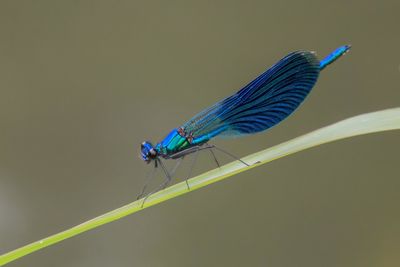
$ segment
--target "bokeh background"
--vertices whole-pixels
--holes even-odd
[[[151,167],[144,164],[138,157],[139,144],[146,139],[157,141],[173,128],[180,125],[203,108],[233,93],[289,52],[301,49],[314,50],[322,57],[339,45],[352,43],[352,51],[323,72],[312,93],[294,115],[268,132],[235,140],[215,140],[216,144],[241,157],[356,114],[400,106],[400,62],[399,1],[113,1],[20,1],[3,0],[0,7],[0,254],[60,231],[130,202],[136,198]],[[101,227],[22,258],[9,266],[260,266],[399,266],[400,262],[400,177],[399,162],[400,132],[393,131],[354,138],[318,147],[279,160]],[[215,166],[206,152],[194,169],[197,174]],[[219,154],[223,162],[230,160]],[[177,179],[185,177],[183,170]]]

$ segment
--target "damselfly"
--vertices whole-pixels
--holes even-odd
[[[218,136],[234,137],[257,133],[268,129],[285,119],[300,105],[312,89],[318,78],[320,71],[344,54],[350,49],[349,44],[338,48],[326,57],[320,61],[314,52],[306,51],[298,51],[291,53],[282,59],[269,69],[236,93],[220,101],[199,113],[183,125],[174,129],[160,142],[153,146],[152,142],[146,141],[141,144],[141,158],[147,163],[154,162],[155,169],[160,165],[166,176],[166,180],[159,188],[165,188],[171,180],[173,171],[169,172],[163,162],[164,159],[181,159],[187,155],[202,150],[209,150],[219,166],[212,149],[217,149],[225,153],[247,165],[246,163],[225,151],[207,142]],[[144,187],[140,196],[144,194]]]

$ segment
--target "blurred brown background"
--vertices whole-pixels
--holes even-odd
[[[60,231],[135,200],[151,167],[146,165],[137,157],[139,143],[146,139],[158,141],[174,127],[178,126],[202,109],[237,90],[289,52],[301,49],[314,50],[322,57],[340,45],[350,43],[354,46],[350,53],[324,71],[310,96],[295,114],[267,133],[233,140],[216,140],[217,144],[240,156],[246,155],[351,116],[371,111],[400,106],[400,62],[399,1],[145,1],[6,1],[0,4],[0,254]],[[256,266],[400,266],[400,179],[399,162],[400,132],[393,131],[350,139],[322,146],[285,158],[75,237],[20,259],[8,266]],[[215,166],[205,153],[196,167],[197,174]]]

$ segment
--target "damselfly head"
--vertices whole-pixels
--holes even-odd
[[[151,163],[149,162],[157,157],[157,151],[156,151],[150,141],[144,141],[141,145],[141,156],[142,160],[146,162],[147,163]]]

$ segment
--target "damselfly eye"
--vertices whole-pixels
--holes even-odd
[[[154,148],[152,144],[148,141],[144,141],[141,145],[141,156],[144,162],[149,163],[151,160],[156,158],[157,156],[157,152]]]

